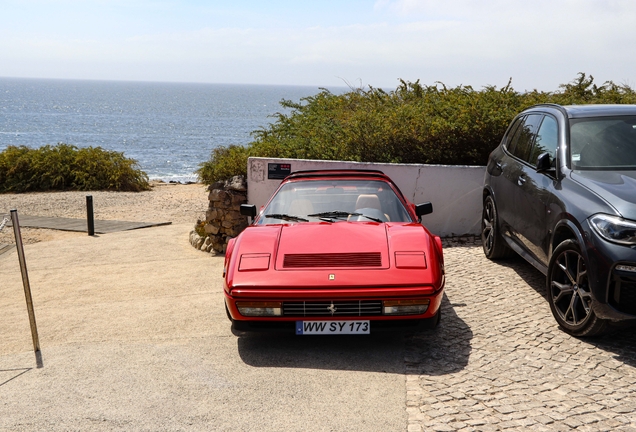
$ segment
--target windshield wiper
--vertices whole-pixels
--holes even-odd
[[[266,214],[265,217],[270,218],[279,219],[287,221],[300,222],[309,222],[309,220],[296,216],[284,214]]]
[[[327,211],[329,212],[324,212],[312,214],[311,214],[306,215],[310,217],[327,218],[338,218],[347,217],[354,214],[354,213],[347,212],[343,211]]]
[[[306,215],[312,217],[317,217],[323,220],[329,220],[335,218],[342,218],[352,216],[362,216],[373,221],[377,222],[382,223],[383,221],[377,218],[365,215],[361,213],[354,212],[338,211],[331,211],[325,212]]]

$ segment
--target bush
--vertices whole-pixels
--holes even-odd
[[[78,148],[72,145],[60,143],[55,146],[46,145],[37,149],[32,149],[25,146],[10,146],[0,153],[0,193],[18,193],[34,191],[69,190],[95,190],[140,191],[149,189],[148,176],[138,168],[135,160],[124,157],[123,153],[105,150],[99,147]]]
[[[498,144],[512,118],[525,108],[540,103],[576,104],[593,103],[636,103],[636,93],[628,85],[617,85],[609,81],[597,87],[592,77],[581,72],[573,82],[559,86],[561,91],[519,93],[513,89],[510,82],[503,88],[488,86],[478,91],[469,86],[447,87],[440,82],[430,86],[401,80],[396,90],[389,92],[374,88],[358,89],[337,96],[324,89],[315,96],[303,98],[298,103],[286,100],[281,101],[281,106],[290,109],[289,114],[275,114],[275,122],[252,133],[254,140],[245,146],[218,147],[213,150],[210,160],[201,164],[198,173],[202,181],[208,184],[240,174],[245,175],[248,156],[395,163],[414,163],[468,165],[485,165],[489,154]]]
[[[219,180],[225,180],[237,175],[242,175],[246,177],[247,173],[247,148],[241,146],[231,145],[227,147],[222,146],[213,149],[211,158],[208,162],[201,164],[199,170],[197,171],[200,181],[209,185]]]

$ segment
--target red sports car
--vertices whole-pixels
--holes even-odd
[[[431,202],[415,205],[408,202],[391,179],[380,171],[351,170],[298,171],[287,177],[258,215],[254,205],[243,205],[240,213],[253,217],[253,222],[238,236],[228,243],[224,267],[224,288],[226,309],[236,331],[251,331],[283,329],[300,335],[321,334],[366,334],[388,328],[410,329],[436,326],[440,318],[440,307],[445,280],[441,239],[431,233],[418,222],[421,216],[432,212]]]

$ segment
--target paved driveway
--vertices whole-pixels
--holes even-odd
[[[408,431],[499,430],[636,430],[636,332],[632,329],[602,338],[581,340],[571,337],[560,331],[552,317],[547,301],[543,275],[520,258],[494,263],[485,259],[479,246],[446,248],[447,288],[443,309],[442,325],[436,332],[413,336],[406,345]]]

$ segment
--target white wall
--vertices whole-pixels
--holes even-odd
[[[433,213],[422,217],[422,223],[432,232],[442,237],[456,236],[469,234],[476,235],[480,233],[482,202],[482,190],[485,168],[481,166],[461,166],[367,163],[290,159],[262,158],[248,158],[248,202],[255,205],[259,208],[264,205],[272,194],[280,184],[281,180],[268,180],[268,163],[290,164],[292,172],[306,170],[329,169],[369,169],[380,170],[389,176],[398,186],[407,199],[416,204],[429,201],[433,204]]]

